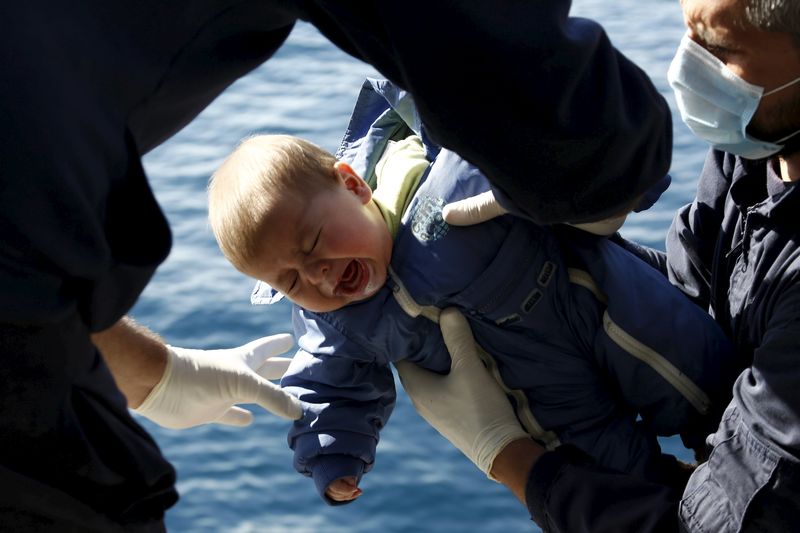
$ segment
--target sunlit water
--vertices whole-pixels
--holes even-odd
[[[251,428],[237,429],[213,425],[185,431],[170,431],[142,421],[177,468],[181,501],[166,515],[170,531],[321,531],[386,532],[415,531],[528,531],[537,530],[520,504],[500,486],[487,479],[418,416],[400,390],[396,409],[381,439],[376,467],[362,482],[364,494],[355,504],[333,508],[326,506],[316,494],[311,481],[294,472],[285,436],[290,423],[260,412]],[[174,232],[174,250],[131,313],[175,345],[202,348],[230,347],[267,334],[290,331],[289,308],[285,304],[255,308],[248,303],[252,282],[233,269],[219,252],[207,223],[205,187],[208,177],[241,138],[252,133],[279,132],[303,136],[332,151],[338,146],[363,77],[377,73],[332,46],[309,25],[300,24],[276,57],[231,87],[187,128],[145,158],[145,167]],[[598,19],[606,28],[613,42],[649,74],[674,109],[674,101],[666,83],[667,66],[683,31],[678,0],[578,0],[572,14]],[[629,219],[622,233],[645,244],[663,249],[663,238],[675,209],[691,199],[706,148],[675,118],[675,150],[672,170],[673,184],[654,208]],[[663,441],[667,451],[689,458],[676,438]]]

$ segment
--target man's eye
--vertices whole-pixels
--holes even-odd
[[[735,50],[727,47],[718,45],[710,44],[706,43],[704,46],[706,50],[719,59],[723,61],[727,58],[729,58],[735,54]]]
[[[716,56],[725,55],[728,51],[720,46],[710,45],[706,44],[706,49],[711,53]]]

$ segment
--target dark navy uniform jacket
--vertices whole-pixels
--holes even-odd
[[[128,416],[123,399],[87,335],[111,326],[130,308],[170,248],[170,231],[143,172],[139,157],[181,129],[231,83],[269,58],[285,39],[298,17],[312,22],[339,47],[364,60],[413,93],[435,140],[480,167],[511,206],[539,222],[586,221],[614,214],[665,174],[670,161],[671,129],[668,108],[646,76],[613,48],[601,28],[588,20],[567,19],[569,1],[475,3],[240,0],[34,1],[0,4],[0,350],[3,358],[0,380],[0,484],[24,488],[1,492],[0,509],[13,509],[18,520],[36,521],[46,507],[53,520],[79,523],[95,509],[119,524],[157,520],[175,499],[174,474],[149,437]],[[46,491],[63,506],[39,504]],[[484,136],[466,126],[466,121],[483,123]],[[449,85],[469,88],[454,97]]]
[[[704,308],[709,309],[734,342],[740,364],[731,370],[736,377],[730,402],[715,433],[709,436],[710,457],[691,477],[680,502],[670,498],[664,489],[586,464],[584,459],[570,453],[547,453],[533,469],[528,485],[528,504],[533,515],[547,531],[675,531],[679,527],[691,531],[796,531],[800,505],[800,292],[800,190],[796,184],[783,182],[767,160],[750,161],[717,151],[709,151],[695,201],[678,211],[668,235],[666,255],[640,248],[641,255],[668,275],[671,281]]]

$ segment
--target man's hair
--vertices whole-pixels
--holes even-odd
[[[792,35],[796,45],[800,47],[800,3],[796,0],[744,0],[744,16],[746,21],[753,26],[762,30],[786,33]]]
[[[237,269],[248,274],[260,252],[262,235],[266,217],[279,201],[303,199],[335,185],[334,169],[335,157],[312,143],[296,137],[285,135],[259,135],[244,139],[228,157],[211,178],[208,189],[210,225],[220,248],[226,257]]]

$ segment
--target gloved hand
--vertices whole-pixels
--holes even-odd
[[[492,190],[445,205],[442,211],[443,218],[449,225],[462,226],[474,225],[508,213],[508,211],[497,202]],[[599,221],[587,223],[567,224],[584,231],[601,236],[609,236],[614,234],[624,223],[629,212],[625,212]]]
[[[512,441],[530,437],[519,423],[505,394],[493,377],[488,372],[479,358],[470,328],[466,320],[457,309],[449,308],[441,313],[439,320],[441,330],[452,359],[451,370],[448,375],[440,375],[427,371],[408,361],[401,361],[396,364],[401,381],[415,408],[426,421],[463,453],[488,476],[496,456]]]
[[[509,212],[498,203],[491,189],[481,194],[445,205],[442,211],[442,215],[444,219],[448,224],[456,226],[465,226],[474,225],[508,213]]]
[[[213,422],[227,425],[246,426],[252,422],[252,413],[235,405],[241,403],[254,403],[283,418],[296,419],[303,415],[299,400],[267,380],[280,378],[286,370],[291,359],[272,357],[287,351],[294,343],[290,334],[278,334],[253,341],[237,348],[216,350],[197,350],[168,346],[168,361],[162,378],[139,407],[134,411],[167,428],[180,429]]]
[[[629,213],[625,212],[599,221],[586,223],[568,224],[574,227],[595,235],[602,236],[610,236],[617,232],[622,226],[626,220]]]

